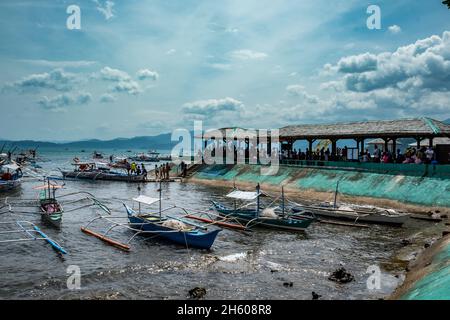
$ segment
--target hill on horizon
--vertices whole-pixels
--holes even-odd
[[[27,140],[13,141],[0,139],[0,148],[5,144],[7,148],[16,147],[20,149],[27,148],[69,148],[92,149],[149,149],[170,150],[179,142],[175,141],[171,141],[171,132],[154,136],[144,136],[129,138],[118,138],[110,140],[102,140],[94,139],[69,142],[55,142]]]

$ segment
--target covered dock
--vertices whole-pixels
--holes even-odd
[[[350,139],[355,141],[357,146],[358,154],[364,151],[366,147],[365,141],[368,139],[381,139],[384,145],[384,150],[388,150],[389,145],[395,151],[398,145],[398,139],[407,138],[412,138],[416,140],[416,146],[419,150],[423,145],[423,139],[429,144],[427,146],[433,147],[433,143],[434,139],[439,138],[450,137],[450,125],[434,119],[422,117],[422,118],[391,120],[384,120],[357,122],[337,123],[336,124],[296,125],[287,126],[280,129],[280,140],[283,150],[292,150],[295,142],[301,140],[306,140],[309,145],[309,152],[313,151],[313,143],[319,140],[327,140],[331,141],[331,155],[337,155],[337,142],[340,140],[346,140]]]

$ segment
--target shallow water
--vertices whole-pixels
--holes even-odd
[[[129,253],[123,252],[81,232],[79,228],[101,212],[98,208],[88,208],[64,214],[61,232],[42,224],[36,207],[22,208],[14,207],[18,210],[35,212],[31,214],[21,214],[15,217],[8,214],[0,214],[0,222],[19,218],[33,222],[69,252],[63,258],[56,254],[48,244],[36,241],[17,244],[3,244],[0,248],[0,299],[184,299],[188,297],[188,291],[195,287],[204,287],[207,291],[206,299],[311,299],[311,291],[321,294],[323,299],[375,299],[388,296],[402,280],[404,265],[393,258],[402,248],[401,239],[414,236],[414,243],[410,250],[417,248],[432,234],[433,225],[425,222],[410,221],[404,228],[377,226],[364,229],[315,223],[304,233],[257,230],[249,234],[225,230],[220,233],[211,251],[189,250],[179,246],[154,239],[136,237]],[[60,195],[81,191],[88,191],[113,210],[113,215],[126,217],[122,202],[131,204],[129,200],[138,194],[137,185],[117,182],[66,181],[64,189],[59,191]],[[193,209],[206,210],[210,208],[210,199],[222,200],[228,189],[183,183],[163,184],[163,207],[175,204]],[[76,152],[67,150],[60,152],[45,152],[41,154],[47,161],[38,163],[42,167],[32,174],[55,174],[55,168],[67,167]],[[19,192],[8,195],[8,202],[15,202],[19,199],[36,199],[38,192],[32,188],[41,183],[36,179],[26,178]],[[328,281],[328,275],[342,264],[356,278],[353,282],[343,285]],[[372,265],[381,266],[381,290],[368,290],[366,283],[368,276],[366,269]],[[69,290],[66,283],[69,276],[66,269],[72,265],[78,266],[81,271],[81,290]],[[150,183],[142,186],[141,194],[157,197],[158,184]],[[126,242],[133,234],[131,230],[119,229],[111,235],[116,239]],[[108,225],[99,223],[91,227],[99,231],[105,230]],[[75,208],[77,204],[66,204],[65,210]],[[293,282],[293,287],[284,287],[284,282]]]

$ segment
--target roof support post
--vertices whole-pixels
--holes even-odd
[[[433,142],[434,138],[432,137],[430,137],[429,140],[429,147],[432,148],[433,148]]]
[[[420,149],[421,147],[421,142],[422,138],[420,137],[416,137],[417,145],[417,149]]]
[[[397,138],[393,138],[392,140],[393,142],[392,153],[393,159],[396,159],[397,153]]]
[[[335,139],[331,140],[332,144],[332,155],[333,159],[336,157],[337,153],[337,140],[333,140]]]
[[[390,139],[388,138],[383,138],[384,142],[384,152],[388,152],[389,144]]]

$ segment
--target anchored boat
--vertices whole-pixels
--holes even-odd
[[[153,214],[143,214],[140,209],[141,204],[150,205],[157,203],[161,200],[140,195],[142,196],[132,199],[139,204],[139,211],[137,212],[132,209],[125,204],[124,205],[126,209],[129,221],[132,227],[150,234],[157,235],[168,240],[188,247],[192,247],[202,249],[210,249],[214,242],[218,234],[221,230],[219,229],[207,232],[206,227],[196,224],[175,216],[167,215],[164,218],[161,214],[161,210],[159,215]]]
[[[284,196],[283,199],[282,211],[280,215],[274,209],[268,208],[262,210],[260,206],[260,198],[261,194],[259,185],[258,184],[256,192],[248,192],[235,190],[225,196],[235,200],[234,208],[230,208],[216,201],[212,201],[214,207],[220,215],[226,218],[234,218],[241,222],[248,228],[259,227],[295,231],[304,231],[315,220],[314,217],[308,217],[299,215],[295,218],[285,214],[284,207]],[[247,209],[252,203],[239,207],[236,204],[236,200],[243,201],[251,201],[256,200],[256,209]]]
[[[56,190],[62,188],[62,186],[53,184],[50,183],[50,179],[47,179],[47,184],[42,186],[36,187],[35,190],[41,190],[40,194],[39,203],[41,214],[42,219],[47,223],[57,228],[61,227],[62,218],[64,210],[61,204],[57,201],[56,196]]]
[[[102,166],[98,163],[92,162],[94,163],[74,163],[75,169],[72,171],[66,171],[60,170],[64,178],[82,179],[89,180],[121,181],[128,182],[145,182],[145,174],[138,175],[123,173],[112,171],[106,166],[108,165]]]
[[[22,172],[20,168],[17,164],[13,163],[2,165],[0,167],[0,192],[12,191],[20,187],[21,185]]]
[[[337,183],[334,200],[335,201],[309,205],[294,203],[292,210],[294,213],[306,210],[313,212],[317,216],[333,219],[376,224],[383,224],[395,226],[401,226],[409,219],[410,215],[409,213],[398,212],[392,209],[388,209],[371,206],[361,206],[350,204],[337,204],[337,198],[339,183]]]

